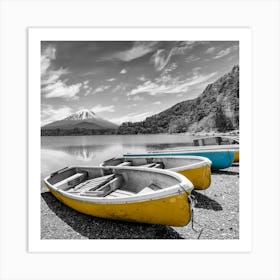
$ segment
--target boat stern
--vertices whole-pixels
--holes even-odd
[[[179,173],[187,178],[193,183],[194,189],[199,190],[203,190],[208,189],[211,183],[211,166],[210,164],[208,165],[204,165],[204,166],[192,169],[179,171],[178,173]]]

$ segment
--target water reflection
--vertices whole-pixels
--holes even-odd
[[[97,154],[110,148],[110,145],[90,145],[86,146],[82,145],[77,145],[79,146],[58,146],[54,147],[51,149],[49,150],[55,150],[64,152],[68,154],[77,158],[78,160],[89,161],[96,157]]]
[[[63,168],[67,166],[73,166],[77,165],[84,166],[91,166],[98,165],[105,160],[114,156],[121,156],[121,146],[117,145],[110,146],[93,147],[83,146],[74,146],[49,149],[51,148],[41,149],[41,173],[43,178],[56,170]]]
[[[184,135],[98,135],[94,136],[71,136],[41,137],[41,176],[42,178],[55,171],[64,167],[78,165],[87,166],[100,165],[103,161],[116,156],[121,156],[125,153],[144,153],[148,151],[174,147],[185,146],[192,140]]]
[[[192,143],[170,143],[166,144],[151,144],[146,146],[147,151],[162,150],[166,149],[177,148],[177,147],[179,148],[188,146],[192,146]]]

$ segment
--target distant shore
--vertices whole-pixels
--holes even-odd
[[[232,130],[234,131],[220,132],[212,131],[208,132],[208,131],[195,132],[191,132],[173,133],[159,133],[139,134],[119,134],[115,133],[109,134],[111,133],[107,133],[101,134],[103,133],[87,134],[58,134],[60,135],[52,134],[41,134],[41,136],[86,136],[105,135],[109,135],[107,136],[116,135],[120,135],[118,136],[127,135],[184,135],[197,137],[212,136],[239,136],[239,130]]]

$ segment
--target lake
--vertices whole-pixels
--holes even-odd
[[[186,134],[150,134],[148,135],[101,135],[79,136],[49,136],[41,137],[41,178],[44,178],[52,172],[67,166],[80,165],[87,166],[98,165],[105,160],[117,156],[122,156],[123,153],[134,152],[145,152],[160,149],[187,146],[191,145],[193,137]]]

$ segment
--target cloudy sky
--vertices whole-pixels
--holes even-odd
[[[142,41],[108,41],[104,42],[98,41],[78,41],[74,42],[58,41],[45,42],[41,42],[41,119],[42,125],[66,117],[70,114],[82,109],[90,109],[103,118],[119,124],[125,121],[140,121],[151,115],[162,111],[179,102],[197,97],[209,83],[214,81],[225,73],[231,70],[234,65],[239,63],[239,44],[235,41],[186,41],[182,42],[168,41],[157,42],[153,41],[146,42]]]

